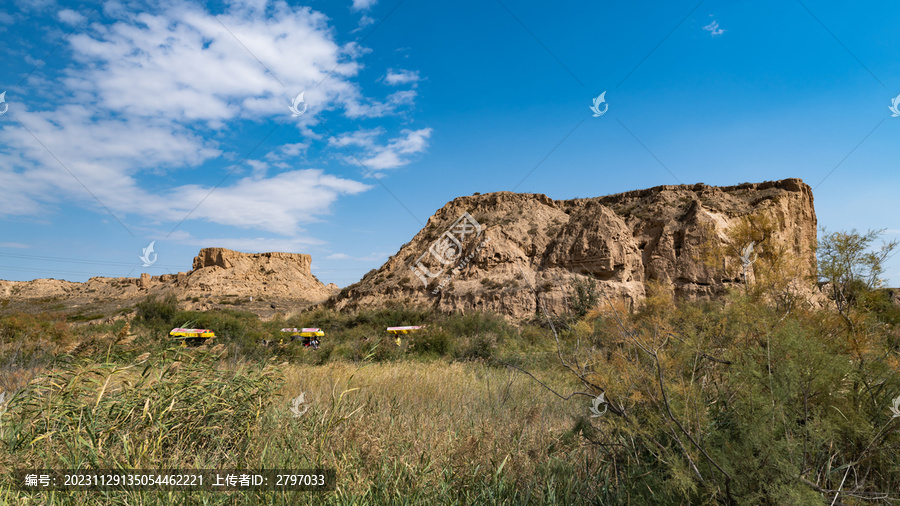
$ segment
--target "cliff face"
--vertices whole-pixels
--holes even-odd
[[[251,254],[242,253],[222,248],[205,248],[200,251],[193,261],[193,270],[185,277],[183,285],[189,292],[234,294],[240,296],[267,295],[317,301],[325,300],[333,292],[311,274],[311,255],[275,252]]]
[[[127,299],[153,293],[175,292],[180,297],[201,297],[205,295],[231,295],[240,297],[265,296],[319,302],[336,292],[335,287],[323,285],[310,271],[311,259],[310,255],[287,253],[268,253],[248,254],[221,248],[205,248],[194,258],[192,271],[154,276],[144,274],[139,278],[114,278],[94,277],[84,283],[45,279],[24,282],[10,281],[0,281],[0,298],[37,299],[49,297],[95,299]]]
[[[456,198],[434,214],[423,229],[381,267],[327,302],[337,308],[380,305],[392,299],[427,304],[445,311],[490,309],[517,318],[532,316],[541,301],[549,312],[565,313],[568,297],[576,283],[593,280],[602,292],[632,304],[645,298],[647,282],[654,280],[670,285],[678,296],[692,299],[717,296],[742,282],[734,267],[741,264],[739,256],[722,257],[722,269],[703,260],[711,245],[731,252],[743,246],[730,243],[729,232],[743,220],[763,218],[772,224],[773,231],[757,249],[779,247],[799,263],[799,275],[815,274],[816,220],[811,189],[798,178],[779,181],[716,188],[701,184],[658,187],[602,197],[557,201],[543,195],[502,192]]]

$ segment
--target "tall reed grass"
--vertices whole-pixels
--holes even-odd
[[[15,395],[0,423],[0,463],[6,469],[0,487],[0,503],[89,504],[258,504],[318,504],[523,503],[532,502],[570,504],[589,500],[597,484],[590,479],[591,453],[567,430],[580,407],[547,397],[540,386],[509,370],[480,363],[335,361],[324,366],[236,362],[207,351],[175,349],[129,361],[64,360]],[[12,489],[12,468],[86,468],[109,469],[162,468],[311,468],[332,467],[338,475],[337,491],[326,493],[214,492],[77,492],[27,493]],[[289,401],[303,391],[310,409],[301,417],[292,416]],[[561,388],[565,387],[562,376],[549,381]]]

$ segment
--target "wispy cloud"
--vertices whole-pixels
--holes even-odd
[[[416,130],[405,129],[401,131],[401,136],[388,140],[386,144],[378,144],[377,139],[384,132],[380,129],[362,130],[330,139],[329,141],[332,145],[338,147],[354,147],[362,149],[362,156],[358,162],[356,156],[342,155],[347,164],[358,164],[360,160],[367,168],[373,171],[378,171],[398,168],[411,162],[417,154],[424,152],[428,146],[428,141],[432,133],[432,128],[424,128]]]
[[[275,161],[304,155],[310,146],[309,143],[289,143],[282,145],[276,150],[270,152],[266,155],[266,159]]]
[[[215,223],[265,230],[285,235],[294,235],[300,232],[299,223],[318,221],[317,217],[342,195],[354,195],[370,188],[362,183],[325,174],[320,170],[310,169],[286,172],[267,178],[246,177],[239,180],[232,186],[220,188],[210,193],[210,187],[198,185],[187,185],[176,188],[170,192],[166,207],[157,209],[157,213],[172,220],[180,219],[199,201],[204,203],[193,212],[193,216]]]
[[[63,9],[57,13],[58,19],[64,23],[71,25],[76,25],[81,22],[85,18],[82,14],[70,9]]]
[[[399,85],[411,83],[417,83],[420,79],[418,71],[402,70],[395,71],[390,68],[384,78],[385,82],[390,85]]]
[[[375,19],[366,15],[362,15],[358,23],[358,28],[352,31],[355,33],[359,31],[366,27],[375,23]]]
[[[373,100],[368,103],[364,103],[360,101],[349,101],[344,104],[347,116],[354,119],[363,117],[368,118],[383,117],[394,113],[402,107],[413,104],[417,94],[415,90],[406,90],[393,93],[388,96],[386,101],[377,101]]]
[[[367,10],[376,4],[377,4],[377,0],[353,0],[352,5],[353,10],[359,11],[362,10]]]
[[[16,2],[17,6],[24,11],[34,10],[38,11],[48,9],[54,4],[54,0],[20,0]]]

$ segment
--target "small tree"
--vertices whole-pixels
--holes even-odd
[[[882,275],[884,271],[883,265],[898,245],[898,241],[883,242],[877,251],[870,251],[871,245],[884,230],[869,230],[863,235],[854,229],[849,232],[840,231],[828,233],[823,226],[817,249],[819,279],[831,283],[831,294],[840,312],[844,313],[862,294],[881,287],[883,283]]]
[[[585,280],[576,280],[572,287],[571,296],[573,310],[576,318],[581,318],[585,316],[589,310],[593,309],[599,302],[599,295],[596,283],[592,277]]]

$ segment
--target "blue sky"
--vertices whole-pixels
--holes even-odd
[[[94,275],[129,276],[187,271],[200,247],[222,246],[247,252],[284,251],[312,254],[314,272],[323,282],[350,285],[406,244],[436,210],[457,196],[505,190],[543,193],[555,199],[598,196],[670,183],[729,185],[800,176],[813,187],[819,223],[831,229],[887,229],[886,239],[900,238],[898,213],[900,121],[888,108],[900,93],[900,29],[891,3],[801,2],[660,2],[655,6],[602,2],[473,1],[365,0],[290,2],[89,1],[19,0],[0,11],[0,92],[6,91],[0,117],[0,279],[25,280],[44,277],[82,281]],[[888,284],[900,286],[900,255],[888,262]],[[158,261],[146,268],[138,257],[152,240]],[[592,100],[605,91],[607,114],[592,117]],[[295,117],[289,109],[301,91],[304,97]]]

